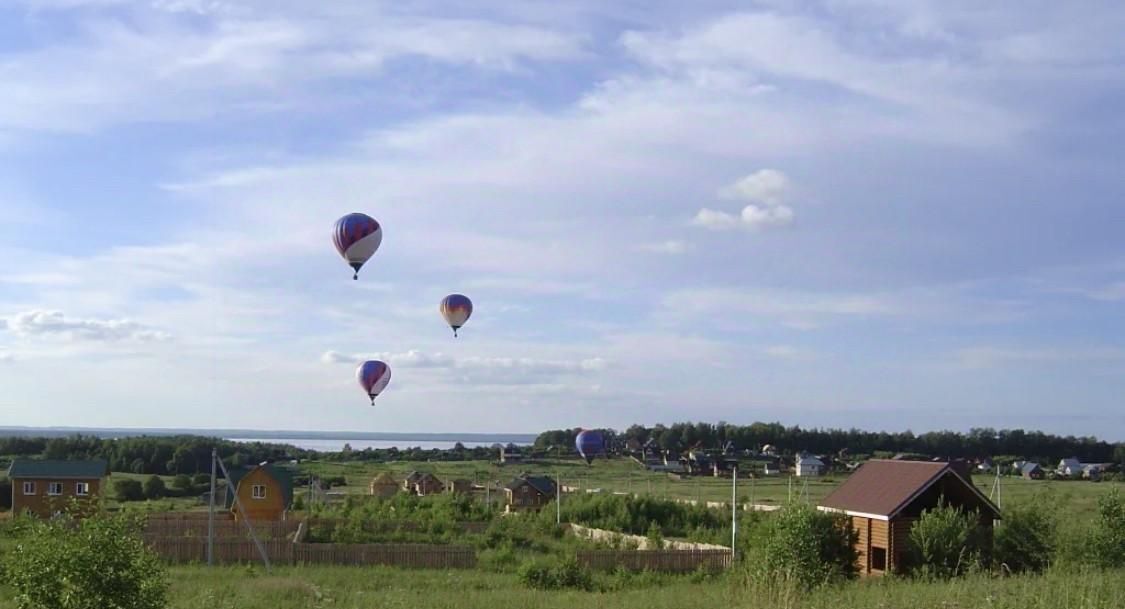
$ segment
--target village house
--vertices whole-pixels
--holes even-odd
[[[104,478],[109,475],[107,462],[101,459],[80,461],[15,459],[11,464],[7,474],[12,484],[12,513],[29,513],[44,519],[68,511],[73,505],[79,515],[96,509]]]
[[[519,450],[519,449],[513,446],[503,446],[499,448],[499,455],[498,459],[500,464],[506,464],[519,463],[523,461],[523,456]]]
[[[814,477],[824,475],[826,468],[824,462],[815,456],[807,454],[800,454],[796,461],[796,475],[800,477]]]
[[[473,489],[473,483],[470,479],[459,478],[451,481],[445,485],[445,491],[451,493],[451,494],[462,495],[470,494]]]
[[[904,572],[911,567],[908,540],[911,527],[924,511],[937,507],[941,502],[977,515],[979,524],[990,544],[993,522],[1001,517],[998,509],[950,463],[882,460],[871,460],[864,464],[841,485],[819,503],[818,510],[845,514],[856,533],[857,566],[861,575],[879,575],[889,572]]]
[[[1083,465],[1076,457],[1061,459],[1056,470],[1056,474],[1063,477],[1074,478],[1078,478],[1082,477],[1083,471]]]
[[[408,475],[404,480],[403,485],[404,490],[412,494],[423,496],[441,493],[444,489],[444,484],[433,473],[412,471]]]
[[[389,472],[382,472],[373,478],[369,485],[369,494],[381,498],[390,498],[399,492],[399,484]]]
[[[553,501],[557,494],[557,488],[554,480],[545,476],[522,476],[511,481],[505,486],[506,500],[506,512],[537,510]]]
[[[1023,478],[1033,480],[1041,480],[1044,476],[1044,472],[1042,468],[1038,463],[1026,462],[1020,467],[1020,474]]]
[[[281,521],[285,519],[293,499],[293,482],[290,470],[269,464],[264,463],[251,468],[230,468],[227,482],[226,507],[230,509],[236,520],[242,518],[243,514],[235,503],[235,495],[250,521]]]

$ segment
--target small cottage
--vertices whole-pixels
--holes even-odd
[[[423,496],[441,493],[444,489],[444,484],[433,473],[412,471],[408,475],[402,484],[405,491],[419,496]]]
[[[399,492],[399,484],[389,472],[382,472],[373,478],[369,485],[369,494],[381,498],[388,498],[393,496]]]
[[[800,477],[815,477],[823,475],[826,469],[825,463],[815,456],[806,454],[801,454],[796,461],[796,475]]]
[[[819,504],[818,510],[845,514],[856,533],[857,566],[861,575],[877,575],[908,570],[911,566],[908,545],[910,529],[924,511],[937,507],[941,501],[960,509],[976,514],[979,526],[990,541],[994,520],[1001,518],[999,511],[972,483],[968,481],[949,463],[882,460],[871,460],[863,465]]]
[[[251,468],[230,468],[227,482],[226,507],[230,509],[236,519],[241,519],[243,514],[235,503],[235,495],[250,521],[281,521],[285,519],[293,499],[293,483],[292,474],[288,469],[268,464],[261,464]]]
[[[72,507],[77,509],[78,515],[96,509],[104,478],[109,475],[108,462],[100,459],[82,461],[15,459],[8,468],[8,476],[12,484],[12,512],[16,514],[26,513],[45,518],[67,511]]]
[[[511,512],[531,510],[537,510],[553,501],[557,494],[557,487],[554,480],[545,476],[521,476],[508,483],[505,487],[507,503],[506,511]]]
[[[519,463],[523,461],[523,456],[519,449],[514,446],[503,446],[499,448],[499,455],[498,459],[500,464],[506,464]]]
[[[1083,464],[1076,458],[1072,458],[1061,459],[1055,472],[1060,476],[1071,478],[1078,478],[1082,477],[1083,471]]]
[[[445,485],[445,491],[452,494],[461,495],[466,495],[471,493],[473,489],[473,483],[470,479],[459,478],[451,481]]]
[[[1044,472],[1042,468],[1038,463],[1026,462],[1020,467],[1020,474],[1023,478],[1033,480],[1041,480],[1044,476]]]

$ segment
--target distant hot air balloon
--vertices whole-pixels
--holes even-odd
[[[601,432],[596,430],[582,430],[576,437],[576,447],[579,453],[586,462],[590,464],[596,455],[605,453],[605,447],[604,438]]]
[[[362,213],[351,213],[341,218],[336,222],[333,233],[333,241],[336,248],[339,253],[355,271],[352,279],[358,279],[358,273],[361,268],[374,254],[378,249],[382,240],[382,232],[380,224],[374,219]]]
[[[452,328],[456,337],[459,329],[465,324],[472,314],[473,308],[471,300],[466,296],[459,294],[451,294],[443,299],[440,306],[440,311],[445,320]]]
[[[385,389],[388,384],[391,377],[391,371],[388,365],[381,361],[372,360],[363,362],[358,368],[356,374],[358,382],[370,398],[373,406],[376,397]]]

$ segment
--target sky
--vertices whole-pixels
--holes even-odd
[[[1125,171],[1125,8],[1120,3],[992,2],[941,0],[453,2],[344,0],[1,0],[0,22],[0,425],[503,432],[696,420],[895,430],[1017,428],[1125,441]],[[356,280],[331,244],[335,219],[358,210],[382,224],[384,243]],[[390,363],[393,381],[372,407],[354,379],[355,366],[370,357]],[[476,311],[456,340],[437,312],[441,298],[454,291],[472,297]]]

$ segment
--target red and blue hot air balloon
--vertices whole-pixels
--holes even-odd
[[[577,434],[575,442],[577,450],[582,457],[588,464],[592,463],[594,457],[599,454],[605,454],[605,445],[604,438],[601,432],[596,430],[584,430]]]
[[[439,309],[446,322],[452,327],[455,338],[459,329],[465,324],[472,314],[473,308],[471,300],[467,297],[461,294],[451,294],[443,299],[440,305]]]
[[[387,387],[391,377],[391,371],[389,367],[386,363],[376,360],[364,361],[358,368],[356,373],[358,382],[370,398],[373,406],[376,397]]]
[[[382,232],[380,224],[374,219],[362,213],[351,213],[341,218],[336,222],[333,233],[333,242],[338,252],[354,270],[353,279],[358,279],[358,273],[361,268],[374,254],[378,249],[382,240]]]

